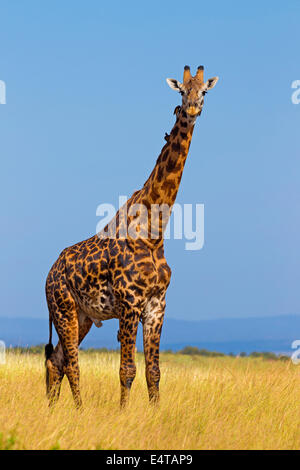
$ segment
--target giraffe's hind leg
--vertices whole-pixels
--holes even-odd
[[[64,359],[62,347],[60,341],[48,359],[46,359],[46,394],[49,401],[49,406],[53,406],[57,401],[59,397],[60,392],[61,384],[64,374]]]
[[[69,308],[67,312],[59,310],[52,312],[52,316],[59,338],[59,342],[55,349],[46,362],[46,374],[47,394],[50,406],[54,405],[58,399],[62,380],[65,374],[67,375],[76,406],[80,407],[82,403],[80,395],[79,383],[78,347],[92,326],[92,321],[76,308],[74,300],[70,297],[67,304]]]

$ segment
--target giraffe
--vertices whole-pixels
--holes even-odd
[[[138,324],[142,322],[146,377],[150,403],[157,403],[159,399],[159,383],[160,379],[159,356],[160,339],[166,304],[165,298],[171,275],[171,270],[166,261],[164,254],[164,230],[175,201],[189,149],[196,119],[201,114],[206,92],[215,86],[218,76],[203,82],[203,66],[198,67],[196,75],[192,77],[189,66],[185,66],[182,83],[174,79],[167,79],[168,86],[182,94],[182,105],[175,108],[176,122],[170,134],[165,135],[166,142],[149,177],[142,188],[132,195],[102,232],[63,250],[49,272],[46,282],[46,295],[49,311],[49,343],[45,346],[46,366],[46,389],[50,407],[59,399],[60,388],[63,377],[67,376],[76,406],[80,407],[82,403],[79,386],[78,347],[94,323],[96,327],[101,327],[104,320],[115,318],[119,320],[119,329],[117,338],[120,343],[120,367],[119,371],[121,392],[120,404],[123,408],[128,402],[131,386],[136,375],[135,356],[135,347]],[[55,348],[52,344],[52,322],[56,329],[59,340]]]

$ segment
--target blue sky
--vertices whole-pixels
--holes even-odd
[[[117,204],[119,195],[130,195],[142,186],[152,169],[163,145],[165,132],[169,132],[174,122],[173,109],[180,101],[180,96],[168,88],[165,77],[182,79],[183,66],[188,63],[194,72],[199,64],[205,64],[205,78],[219,75],[219,82],[206,98],[203,112],[197,123],[177,202],[205,204],[205,245],[201,251],[185,251],[184,240],[168,240],[165,244],[166,257],[173,273],[167,297],[167,316],[174,318],[195,319],[300,314],[300,260],[299,229],[300,179],[299,134],[300,105],[291,104],[292,82],[300,78],[299,57],[299,40],[300,2],[254,1],[246,4],[238,1],[143,2],[57,1],[1,1],[0,12],[0,77],[7,85],[7,104],[0,107],[1,191],[1,316],[47,317],[43,283],[49,269],[63,248],[94,234],[97,222],[96,207],[103,202]]]

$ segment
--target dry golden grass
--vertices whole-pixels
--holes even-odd
[[[119,411],[119,381],[118,377],[119,357],[117,353],[90,353],[80,352],[81,386],[84,408],[81,412],[75,410],[66,377],[64,380],[60,400],[53,412],[48,409],[45,393],[43,356],[8,353],[6,365],[0,365],[0,448],[23,449],[147,449],[155,450],[226,449],[299,449],[300,445],[300,369],[289,362],[244,358],[208,358],[167,354],[161,354],[161,403],[157,410],[148,405],[142,354],[137,355],[138,373],[132,388],[130,404],[124,412]]]

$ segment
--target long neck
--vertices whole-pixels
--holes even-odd
[[[152,248],[159,246],[163,241],[163,235],[175,201],[179,187],[192,136],[195,122],[195,118],[191,118],[179,107],[175,108],[176,120],[175,124],[169,136],[166,137],[167,142],[163,148],[157,160],[155,167],[141,190],[135,192],[127,202],[119,210],[116,215],[98,236],[100,238],[125,238],[145,243]]]
[[[158,241],[162,239],[165,228],[170,216],[172,208],[176,198],[181,180],[184,167],[188,153],[195,123],[195,118],[190,118],[182,108],[178,107],[175,109],[176,119],[175,124],[169,136],[166,135],[167,142],[163,148],[157,160],[155,167],[141,190],[134,194],[129,204],[143,204],[152,215],[159,210],[159,206],[164,205],[163,216],[163,223],[161,215],[158,223],[156,215],[152,218],[152,224],[151,231],[155,236]],[[151,221],[151,217],[148,217],[148,227]]]
[[[141,191],[138,198],[141,203],[147,201],[148,204],[165,204],[169,205],[171,209],[175,201],[178,191],[184,167],[188,153],[192,137],[195,121],[195,119],[191,120],[184,111],[180,107],[176,113],[176,121],[169,136],[166,135],[167,142],[163,148],[158,158],[155,166],[152,172]]]

